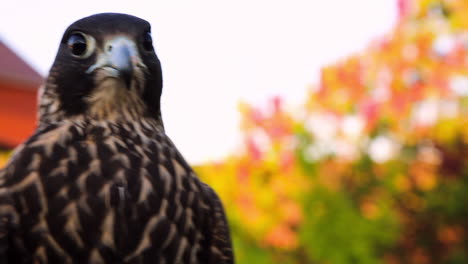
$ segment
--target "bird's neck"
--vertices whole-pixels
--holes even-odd
[[[144,118],[145,117],[130,120],[122,119],[113,120],[98,118],[86,115],[76,115],[63,119],[50,122],[39,122],[38,130],[45,129],[52,127],[69,127],[71,126],[78,127],[84,131],[101,131],[105,134],[108,133],[112,134],[119,130],[124,130],[130,133],[146,131],[147,136],[154,133],[161,134],[165,134],[163,125],[161,119],[157,119],[148,117]]]
[[[108,79],[107,81],[103,81],[86,99],[87,108],[86,111],[86,115],[93,117],[94,119],[109,120],[117,122],[119,121],[136,120],[145,115],[147,110],[146,106],[138,93],[134,90],[127,89],[123,83],[124,82],[114,81],[114,79]]]
[[[115,84],[106,85],[105,83],[89,96],[85,98],[86,109],[81,113],[70,115],[65,110],[66,106],[63,106],[57,93],[50,87],[42,87],[39,94],[39,113],[38,118],[40,126],[72,120],[78,121],[83,120],[98,122],[119,124],[130,123],[143,123],[147,122],[154,123],[163,129],[163,124],[160,112],[154,113],[150,113],[142,99],[138,94],[123,87],[115,87]]]

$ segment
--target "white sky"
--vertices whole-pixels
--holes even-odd
[[[317,80],[320,67],[352,53],[363,50],[371,40],[383,35],[394,25],[396,17],[396,0],[313,0],[305,1],[243,0],[229,1],[215,0],[117,1],[86,0],[74,1],[3,1],[0,7],[0,37],[42,74],[46,74],[53,61],[63,32],[74,21],[88,15],[103,12],[118,12],[131,14],[145,19],[151,22],[156,51],[162,63],[164,83],[162,102],[162,112],[167,132],[189,162],[199,162],[218,159],[236,150],[240,141],[238,103],[242,100],[264,106],[270,96],[282,95],[290,106],[303,103],[307,85],[312,84]]]

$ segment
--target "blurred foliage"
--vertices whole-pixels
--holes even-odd
[[[320,83],[311,88],[304,103],[294,110],[287,110],[280,97],[272,99],[268,107],[262,108],[244,104],[240,106],[245,141],[240,152],[220,162],[199,166],[197,170],[203,179],[217,190],[224,202],[230,221],[238,263],[324,263],[331,264],[364,263],[413,263],[417,264],[468,263],[468,1],[412,1],[398,0],[399,19],[393,31],[372,43],[364,52],[323,68]]]
[[[8,160],[9,156],[9,151],[3,151],[3,153],[0,149],[0,168],[3,168],[6,164]]]
[[[220,194],[228,213],[238,263],[316,263],[325,264],[372,263],[457,264],[468,263],[468,14],[468,1],[398,0],[399,19],[392,32],[374,42],[363,52],[332,65],[323,68],[319,84],[311,88],[304,103],[293,110],[287,110],[280,97],[272,99],[267,109],[241,104],[240,108],[245,141],[240,151],[222,161],[197,167],[199,175]],[[5,164],[7,155],[0,153],[0,167]]]

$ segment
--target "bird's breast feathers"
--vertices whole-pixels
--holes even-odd
[[[3,172],[4,187],[0,189],[0,193],[8,194],[17,206],[14,215],[21,222],[14,224],[21,227],[21,235],[15,238],[25,252],[30,247],[34,248],[35,257],[45,259],[53,252],[56,258],[66,261],[76,258],[76,254],[72,257],[68,252],[81,252],[85,256],[103,263],[110,256],[118,256],[128,261],[132,259],[143,259],[145,254],[170,254],[195,260],[204,237],[201,231],[211,206],[204,197],[205,185],[200,182],[162,131],[148,123],[129,123],[120,125],[99,121],[94,124],[74,122],[66,122],[61,125],[45,129],[31,138]],[[98,247],[103,247],[114,254],[103,254]]]

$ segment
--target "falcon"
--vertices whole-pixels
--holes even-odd
[[[162,91],[162,75],[160,63],[153,47],[150,25],[146,20],[125,14],[106,13],[89,16],[77,21],[67,28],[60,43],[57,55],[49,74],[40,90],[37,130],[13,154],[6,167],[0,171],[0,263],[230,263],[234,262],[228,225],[222,204],[216,193],[199,179],[164,132],[160,108],[160,99]]]

